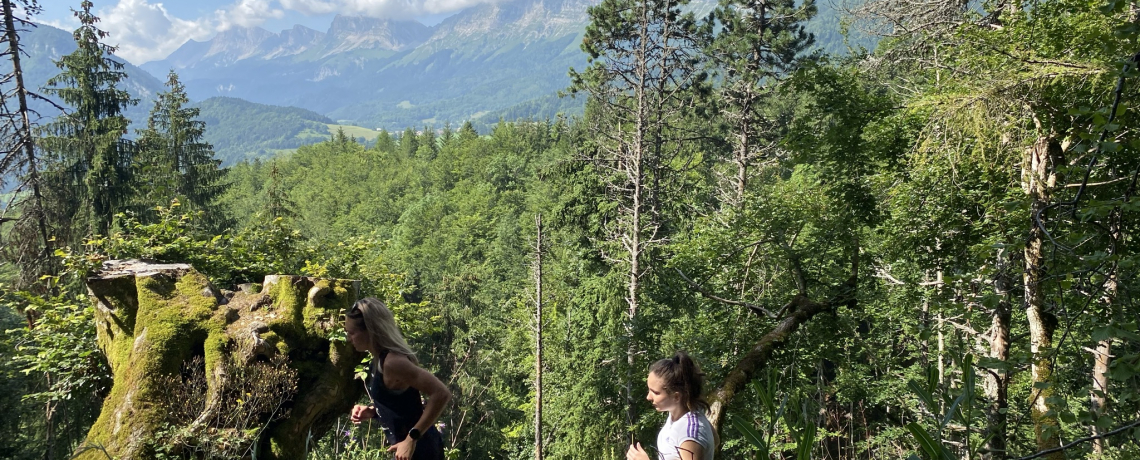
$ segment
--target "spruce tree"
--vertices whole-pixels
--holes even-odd
[[[410,127],[409,127],[404,130],[399,139],[399,148],[404,158],[410,159],[415,158],[415,156],[419,146],[416,132]]]
[[[44,135],[41,144],[47,152],[45,199],[56,237],[65,243],[77,243],[85,235],[108,234],[114,214],[125,210],[131,196],[131,163],[134,147],[133,143],[123,139],[129,122],[122,114],[124,108],[138,102],[117,86],[126,76],[121,63],[110,58],[114,48],[101,42],[108,34],[95,26],[100,19],[91,13],[92,2],[84,0],[75,15],[82,25],[73,34],[78,49],[55,62],[62,72],[48,80],[45,91],[72,109],[44,127]]]
[[[206,123],[198,119],[200,109],[188,106],[189,100],[176,72],[170,71],[166,85],[168,91],[160,93],[148,118],[147,128],[139,131],[139,154],[135,162],[135,171],[138,176],[138,192],[136,202],[140,208],[146,209],[165,204],[176,198],[190,211],[204,211],[204,223],[212,227],[220,227],[224,222],[222,215],[214,209],[218,197],[225,191],[227,184],[223,181],[226,170],[220,167],[220,160],[215,159],[211,145],[203,140]]]
[[[396,141],[386,129],[381,129],[373,146],[373,150],[386,153],[393,153],[396,149]]]

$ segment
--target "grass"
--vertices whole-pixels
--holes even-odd
[[[339,129],[343,129],[344,131],[349,137],[356,138],[362,137],[369,141],[375,140],[379,134],[379,132],[368,128],[350,125],[328,124],[329,132],[334,134]]]

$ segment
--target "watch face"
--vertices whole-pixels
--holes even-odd
[[[408,432],[408,437],[409,437],[414,440],[418,440],[419,439],[421,434],[419,430],[417,428],[413,428]]]

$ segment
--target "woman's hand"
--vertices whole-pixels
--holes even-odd
[[[417,441],[408,436],[404,440],[388,448],[388,452],[395,451],[395,460],[410,460],[415,451],[416,443]]]
[[[365,420],[368,420],[376,417],[377,413],[373,407],[362,405],[355,405],[350,414],[350,419],[354,424],[358,424]]]
[[[631,444],[626,454],[626,460],[649,460],[649,457],[645,450],[641,446],[639,442],[634,444]]]

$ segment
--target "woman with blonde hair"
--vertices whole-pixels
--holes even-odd
[[[355,423],[378,417],[385,430],[396,460],[443,460],[443,447],[441,435],[434,425],[451,397],[451,393],[437,377],[418,365],[418,360],[406,342],[391,312],[381,300],[371,297],[356,302],[346,315],[345,330],[349,342],[359,351],[368,351],[372,357],[372,366],[366,384],[372,405],[355,405],[349,418]],[[421,401],[421,394],[427,398],[426,405]]]

